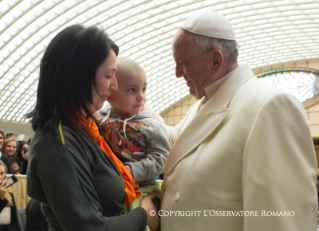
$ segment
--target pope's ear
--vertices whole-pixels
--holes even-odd
[[[212,64],[214,68],[215,69],[219,69],[223,64],[225,60],[224,57],[223,52],[222,54],[221,50],[217,49],[213,49],[212,52]]]

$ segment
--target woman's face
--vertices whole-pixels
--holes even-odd
[[[0,149],[1,149],[3,144],[4,138],[1,132],[0,135]]]
[[[98,110],[102,108],[104,102],[109,98],[111,91],[115,91],[118,87],[116,77],[115,79],[116,63],[116,56],[113,50],[111,50],[109,55],[106,59],[98,68],[96,72],[95,81],[95,88],[93,84],[92,87],[92,96],[93,104],[89,105],[89,107],[92,113],[94,113]]]
[[[4,148],[4,153],[9,156],[14,156],[14,155],[16,152],[16,147],[17,149],[16,143],[15,141],[11,141],[9,142],[8,142],[6,146]]]
[[[24,155],[24,148],[29,148],[29,145],[27,143],[23,145],[20,151],[22,155],[23,153]]]
[[[28,161],[29,151],[29,149],[28,150],[26,153],[24,150],[25,148],[29,148],[29,147],[29,146],[27,143],[23,145],[20,151],[21,153],[22,158],[26,161]]]

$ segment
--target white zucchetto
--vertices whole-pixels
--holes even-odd
[[[223,39],[230,40],[236,40],[236,37],[233,29],[232,26],[228,20],[223,16],[214,11],[210,10],[206,10],[195,14],[190,17],[182,23],[180,27],[192,33],[206,36],[210,37]]]

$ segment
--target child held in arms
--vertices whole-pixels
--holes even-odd
[[[98,121],[100,133],[106,140],[119,159],[123,162],[126,168],[132,175],[135,181],[141,186],[154,185],[157,176],[163,172],[164,167],[170,147],[165,126],[161,123],[152,117],[151,113],[143,109],[146,99],[147,80],[145,72],[137,63],[132,60],[124,58],[117,58],[117,65],[116,76],[118,84],[118,90],[112,92],[110,96],[107,100],[110,105],[103,108],[95,114]]]

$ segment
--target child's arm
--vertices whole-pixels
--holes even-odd
[[[147,142],[147,146],[145,150],[146,152],[146,157],[136,162],[126,162],[125,165],[130,165],[133,175],[135,182],[139,182],[155,178],[163,172],[166,162],[167,157],[170,150],[170,146],[168,140],[167,133],[166,129],[164,125],[156,122],[157,126],[152,129],[149,134],[146,141]]]
[[[131,175],[133,176],[133,175],[130,165],[124,165],[124,166]]]

